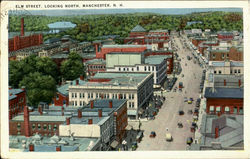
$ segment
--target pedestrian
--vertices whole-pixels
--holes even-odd
[[[168,128],[166,128],[166,131],[168,131]]]

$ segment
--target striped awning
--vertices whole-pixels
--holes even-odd
[[[214,111],[214,106],[210,106],[210,111]]]
[[[216,111],[221,111],[221,107],[219,105],[217,108],[216,106]]]

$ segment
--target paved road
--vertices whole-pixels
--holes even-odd
[[[186,150],[186,141],[187,137],[194,137],[194,133],[190,133],[190,128],[192,120],[192,115],[190,115],[186,112],[190,109],[194,109],[196,103],[190,104],[184,103],[183,100],[184,97],[193,97],[195,101],[199,96],[199,87],[201,79],[202,74],[202,70],[198,64],[193,64],[193,59],[188,61],[186,55],[192,56],[191,51],[186,50],[182,49],[183,44],[179,38],[175,38],[175,44],[181,49],[177,51],[181,59],[182,73],[180,74],[184,74],[184,77],[179,77],[176,83],[176,87],[180,81],[184,83],[184,88],[182,92],[168,92],[166,96],[166,100],[163,105],[155,119],[147,122],[142,122],[141,130],[144,130],[144,136],[142,140],[138,145],[137,151],[138,150]],[[173,141],[168,143],[165,139],[166,129],[167,127],[171,133],[173,137]],[[156,138],[150,138],[149,136],[151,131],[156,131]],[[183,116],[179,116],[177,112],[181,109],[183,109],[185,113]],[[184,127],[182,128],[178,128],[177,125],[178,122],[182,122]],[[187,63],[187,66],[184,64]]]

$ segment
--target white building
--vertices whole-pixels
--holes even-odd
[[[72,82],[69,86],[69,101],[70,105],[79,106],[83,105],[83,103],[88,103],[94,99],[127,99],[128,117],[132,119],[138,118],[138,112],[140,108],[144,108],[149,101],[153,94],[153,73],[149,73],[135,72],[131,73],[127,72],[100,72],[87,81],[76,82]]]
[[[144,62],[140,62],[137,64],[133,64],[127,63],[127,65],[113,65],[113,67],[107,67],[106,70],[108,72],[150,72],[154,74],[154,85],[160,85],[167,77],[167,63],[166,59],[171,57],[167,55],[155,55],[153,56],[149,56],[144,59]],[[111,54],[107,54],[107,61],[111,61],[110,56],[115,55]],[[119,56],[118,54],[117,56]]]
[[[244,72],[243,62],[241,61],[210,61],[209,64],[209,69],[215,74],[230,74],[239,75],[244,73]]]

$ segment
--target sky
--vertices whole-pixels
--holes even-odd
[[[82,15],[101,14],[114,14],[129,13],[148,12],[161,14],[168,15],[180,15],[187,14],[195,12],[201,12],[216,11],[235,12],[242,12],[242,8],[180,8],[174,8],[158,9],[154,8],[150,9],[151,8],[147,9],[89,9],[69,10],[45,10],[28,10],[29,13],[33,15],[37,15],[54,16],[62,16]]]

